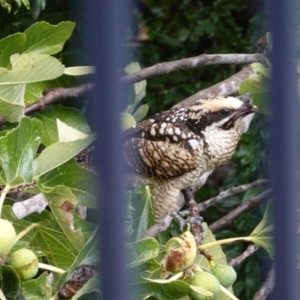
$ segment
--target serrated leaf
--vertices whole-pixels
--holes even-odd
[[[47,275],[47,272],[44,272],[42,275],[35,279],[30,280],[23,283],[22,285],[23,295],[26,300],[47,300],[51,298],[52,290],[51,282],[50,281]]]
[[[96,176],[91,172],[83,168],[77,164],[74,160],[71,160],[49,172],[41,177],[38,182],[38,185],[41,190],[48,193],[54,189],[55,187],[64,186],[70,190],[76,199],[77,206],[84,206],[88,207],[97,208],[98,203],[97,199],[94,194],[94,188],[96,180]]]
[[[65,68],[64,73],[65,75],[76,76],[80,76],[95,73],[95,68],[91,66],[82,66],[78,67],[71,67]]]
[[[274,258],[273,241],[273,230],[272,217],[271,206],[270,201],[267,206],[262,220],[261,221],[249,236],[249,239],[254,242],[254,243],[259,245],[267,251],[271,258]]]
[[[41,154],[36,159],[34,162],[33,171],[33,178],[37,178],[46,173],[61,165],[76,155],[84,149],[95,140],[95,135],[91,135],[86,138],[70,142],[59,142],[51,144],[50,146],[43,150]]]
[[[12,187],[25,183],[31,183],[33,179],[33,164],[36,154],[37,149],[40,143],[41,127],[41,122],[38,120],[25,117],[21,121],[18,127],[7,133],[7,135],[0,138],[0,162],[2,169],[0,176],[2,184],[9,185]]]
[[[158,256],[159,250],[159,244],[156,239],[152,238],[148,238],[130,244],[129,246],[128,244],[128,253],[130,253],[130,261],[128,265],[128,268],[132,268],[137,266],[149,260],[154,258]]]
[[[51,25],[48,23],[43,21],[34,24],[25,30],[26,40],[22,48],[22,53],[28,53],[32,52],[51,55],[55,54],[61,51],[66,41],[71,35],[75,26],[75,23],[67,21],[68,22],[62,22],[57,25]]]

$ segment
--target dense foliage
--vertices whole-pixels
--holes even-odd
[[[9,281],[9,290],[3,289],[4,294],[17,295],[22,286],[24,298],[33,294],[48,299],[60,289],[64,282],[71,279],[75,269],[82,265],[95,265],[95,225],[90,219],[82,220],[72,208],[85,205],[92,211],[97,207],[90,183],[94,181],[94,174],[78,165],[72,158],[95,139],[84,115],[85,99],[81,99],[74,105],[64,101],[63,105],[54,105],[29,117],[24,117],[24,108],[41,98],[44,88],[77,86],[82,83],[82,76],[78,76],[68,67],[87,64],[82,43],[84,24],[77,1],[48,1],[44,0],[20,1],[4,1],[0,13],[0,49],[1,53],[0,64],[4,80],[0,84],[0,114],[11,123],[2,127],[0,134],[1,144],[1,184],[5,186],[5,193],[11,192],[15,188],[33,181],[38,184],[28,192],[35,194],[43,193],[51,208],[18,221],[10,210],[15,201],[6,198],[1,216],[12,222],[18,234],[25,230],[24,236],[20,237],[10,252],[26,246],[38,254],[39,262],[56,266],[63,275],[56,274],[51,284],[42,268],[34,279],[26,282],[8,265],[1,266],[2,286]],[[143,67],[159,63],[203,54],[236,53],[253,53],[261,33],[259,29],[261,16],[246,1],[236,0],[195,1],[185,0],[180,2],[147,0],[138,3],[133,12],[136,23],[126,30],[126,43],[132,52],[129,62],[136,61]],[[191,289],[189,284],[181,280],[171,282],[159,280],[166,241],[181,234],[178,224],[174,221],[166,232],[161,233],[156,239],[140,240],[144,231],[153,224],[151,209],[151,192],[148,187],[126,192],[128,202],[128,221],[126,229],[131,256],[129,266],[134,274],[132,285],[138,289],[137,300],[149,295],[156,299],[188,299]],[[169,74],[153,77],[131,88],[128,106],[123,114],[124,127],[156,112],[168,109],[181,100],[236,73],[241,67],[237,65],[216,65],[174,72]],[[196,194],[196,200],[200,202],[218,194],[222,190],[252,182],[259,178],[269,178],[265,152],[268,118],[265,113],[255,117],[249,130],[243,137],[231,162],[217,169],[204,187]],[[265,212],[266,205],[261,205],[235,219],[229,227],[212,234],[205,225],[204,244],[227,238],[243,237],[264,247],[237,267],[237,280],[233,288],[235,295],[241,299],[251,299],[259,287],[267,269],[261,267],[263,261],[268,263],[272,251],[265,239],[269,239],[268,231],[270,223],[269,211]],[[203,212],[205,223],[211,224],[244,201],[261,193],[263,188],[259,186],[240,194],[232,196]],[[217,245],[208,250],[218,264],[224,264],[244,251],[248,243],[235,243],[223,246]],[[97,275],[72,300],[96,290]],[[29,79],[29,75],[20,79],[20,72],[28,72],[29,63],[35,68],[37,76]],[[246,82],[241,93],[256,91],[254,82]],[[207,270],[211,268],[207,261],[197,255],[197,265]],[[131,64],[125,69],[128,73],[138,70],[138,64]],[[255,101],[262,103],[264,99],[257,96]],[[42,67],[46,64],[50,67],[47,71]],[[222,294],[222,299],[230,299]],[[10,82],[8,88],[4,82]],[[7,154],[8,160],[2,159]]]

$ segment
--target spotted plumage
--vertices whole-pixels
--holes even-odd
[[[241,132],[240,126],[242,118],[256,110],[251,104],[245,104],[234,97],[223,98],[219,97],[213,99],[199,100],[192,106],[175,108],[158,114],[125,131],[124,155],[129,169],[129,179],[135,185],[144,185],[149,184],[154,187],[154,216],[157,223],[163,221],[165,216],[173,212],[176,208],[178,195],[181,189],[185,188],[207,172],[211,172],[215,167],[230,159],[236,148]]]

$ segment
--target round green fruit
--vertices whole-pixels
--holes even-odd
[[[213,300],[217,298],[219,296],[220,292],[220,284],[216,277],[211,274],[212,273],[204,272],[197,272],[189,279],[189,283],[194,286],[197,286],[205,289],[213,294],[212,296],[206,296],[201,294],[194,291],[191,292],[191,295],[192,299],[197,300]]]
[[[15,230],[13,226],[9,221],[2,219],[0,219],[0,255],[4,255],[8,254],[11,249],[15,243],[16,238],[16,234]]]
[[[223,264],[219,264],[221,265],[216,265],[211,271],[214,276],[218,279],[221,285],[225,287],[229,287],[233,285],[233,284],[236,280],[237,276],[235,270],[230,266]]]
[[[24,248],[23,248],[11,253],[11,254],[9,258],[9,263],[16,271],[22,279],[27,280],[32,278],[37,274],[38,270],[38,261],[37,257],[34,252],[28,249]]]

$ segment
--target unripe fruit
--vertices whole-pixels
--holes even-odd
[[[2,219],[0,219],[0,255],[4,255],[8,254],[11,249],[15,243],[16,238],[16,234],[15,230],[13,226],[9,221]]]
[[[233,284],[236,280],[237,276],[235,270],[230,266],[223,264],[219,264],[221,265],[216,265],[211,271],[214,276],[219,280],[220,284],[224,286],[225,287],[229,287],[233,285]]]
[[[220,292],[220,284],[216,277],[211,274],[212,273],[204,272],[196,272],[189,280],[190,285],[192,285],[204,288],[205,290],[209,291],[214,295],[210,296],[206,296],[198,293],[194,291],[191,292],[191,295],[194,300],[213,300],[217,298],[219,296]]]
[[[22,248],[12,253],[9,258],[9,263],[16,271],[22,279],[27,280],[32,278],[37,274],[38,270],[38,260],[35,254],[35,253],[28,249],[24,248]]]

